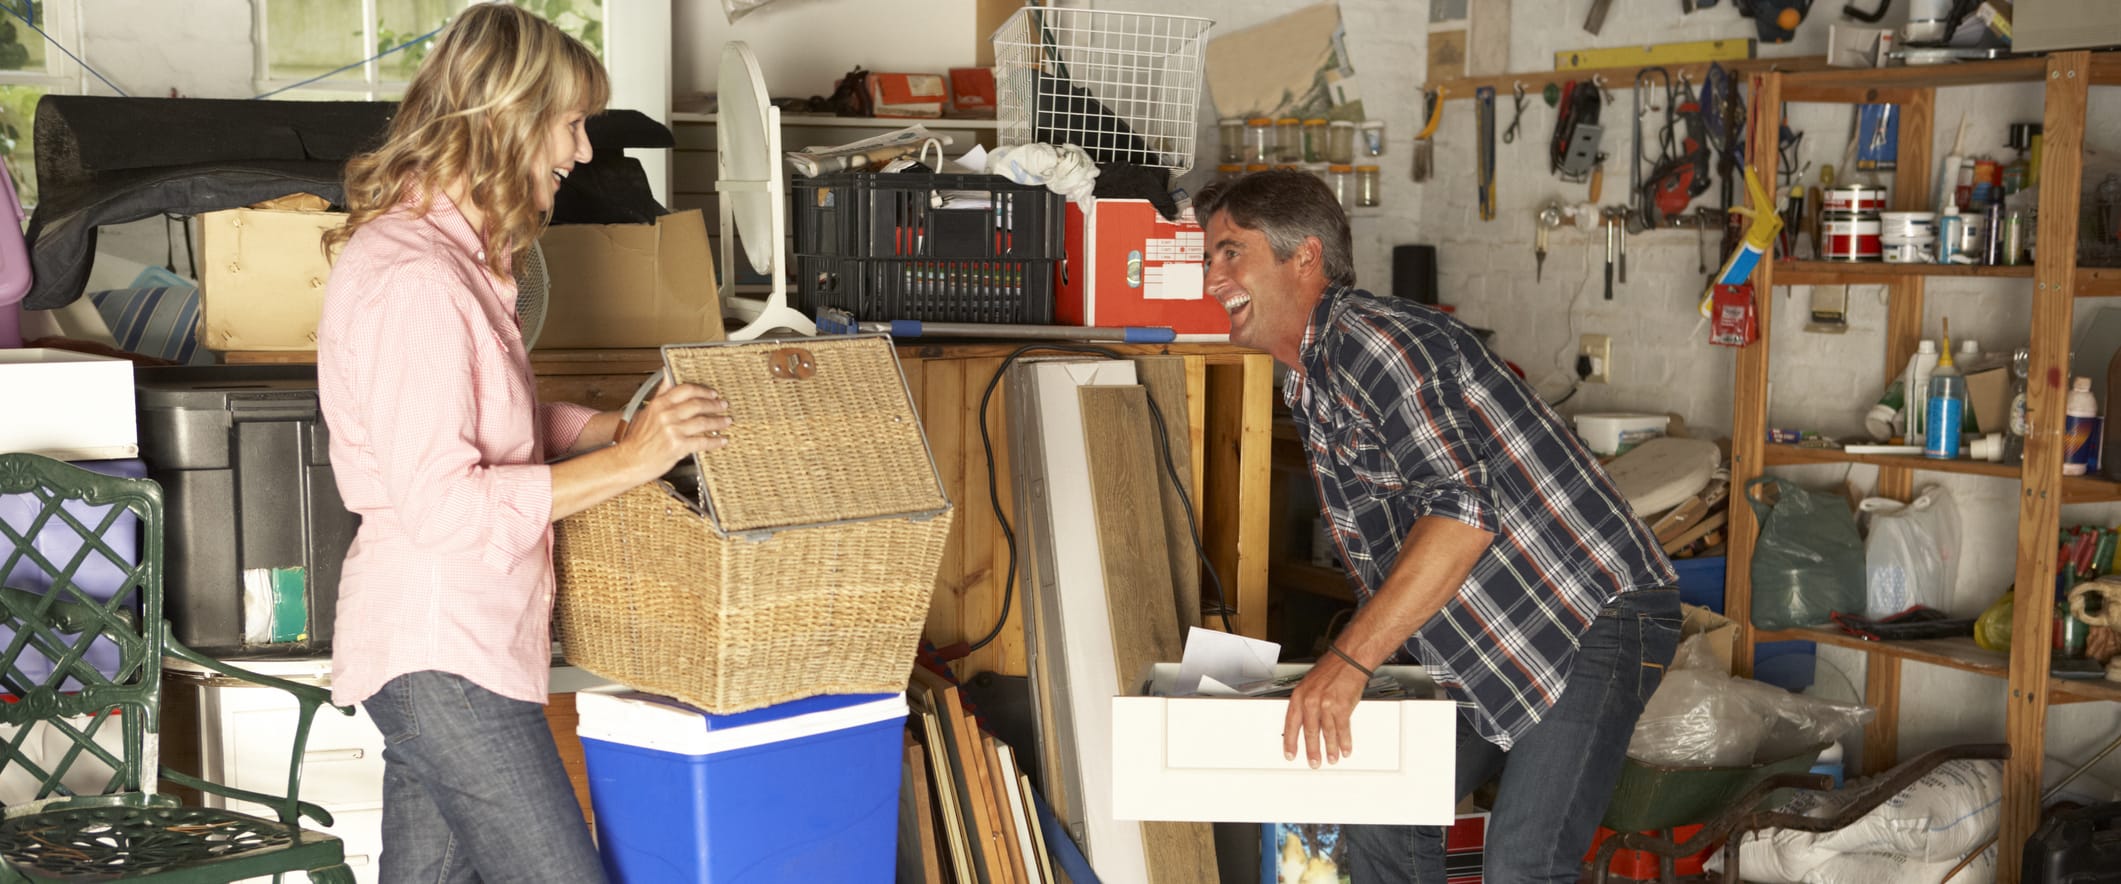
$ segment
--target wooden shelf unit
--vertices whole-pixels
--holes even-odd
[[[1980,648],[1972,637],[1884,642],[1868,641],[1826,627],[1803,627],[1792,629],[1756,632],[1755,641],[1807,641],[1853,649],[1874,655],[1929,664],[2002,679],[2010,678],[2008,653]],[[2092,701],[2121,701],[2121,684],[2101,678],[2081,680],[2049,676],[2049,704]]]
[[[1732,483],[1738,489],[1774,464],[1865,463],[1878,466],[1878,495],[1905,500],[1912,496],[1916,472],[1947,472],[2019,480],[2022,488],[2015,540],[2015,585],[2047,588],[2054,582],[2061,504],[2121,499],[2121,484],[2062,476],[2062,422],[2074,298],[2121,294],[2121,270],[2075,266],[2087,94],[2092,85],[2121,85],[2121,57],[2073,51],[2032,58],[1915,68],[1771,71],[1753,76],[1756,124],[1750,149],[1762,181],[1776,181],[1776,138],[1786,102],[1893,102],[1900,106],[1898,168],[1922,172],[1896,176],[1891,208],[1918,211],[1931,209],[1935,89],[1947,87],[2019,82],[2044,84],[2044,140],[2036,261],[2031,267],[1984,268],[1765,261],[1754,272],[1760,338],[1739,352],[1734,381]],[[1888,287],[1885,364],[1888,376],[1901,370],[1923,335],[1924,283],[1936,276],[2031,278],[2029,422],[2022,466],[1865,455],[1766,444],[1774,286],[1815,284],[1876,284]],[[1897,761],[1901,663],[1909,660],[2004,678],[2007,739],[2015,751],[2005,767],[2004,802],[1999,839],[1998,882],[2016,884],[2024,844],[2041,820],[2040,792],[2048,705],[2079,700],[2121,700],[2121,684],[2051,679],[2049,651],[2053,609],[2049,593],[2034,591],[2015,597],[2011,653],[1984,652],[1968,640],[1877,645],[1819,629],[1761,633],[1750,628],[1750,567],[1760,523],[1749,506],[1732,508],[1726,595],[1727,615],[1739,626],[1733,656],[1742,673],[1748,670],[1756,641],[1798,638],[1866,651],[1865,697],[1878,713],[1864,735],[1862,763],[1867,773],[1882,770]]]
[[[1765,466],[1860,463],[1901,470],[1987,476],[2008,479],[2021,479],[2021,466],[1966,459],[1942,460],[1910,455],[1853,454],[1835,449],[1811,448],[1785,444],[1768,444],[1764,450]],[[2121,502],[2121,483],[2092,477],[2061,476],[2062,504]]]
[[[1896,280],[1910,278],[2000,278],[2033,279],[2037,270],[2034,265],[1998,265],[1891,264],[1876,262],[1807,261],[1782,260],[1775,262],[1775,284],[1786,286],[1813,285],[1886,285]],[[2076,297],[2107,297],[2121,295],[2121,268],[2097,267],[2081,267],[2074,270],[2075,286],[2072,293]]]

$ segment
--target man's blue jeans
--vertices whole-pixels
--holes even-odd
[[[1604,608],[1584,635],[1562,698],[1507,752],[1480,737],[1461,716],[1458,723],[1456,793],[1462,799],[1500,772],[1499,790],[1487,826],[1483,880],[1489,884],[1579,881],[1584,857],[1619,776],[1634,726],[1647,699],[1656,689],[1678,646],[1681,616],[1676,588],[1627,592]],[[1441,827],[1346,826],[1353,884],[1445,884],[1444,850]]]
[[[395,678],[362,704],[386,738],[381,881],[395,882],[558,882],[592,884],[606,879],[540,705],[499,696],[458,675],[424,670]]]

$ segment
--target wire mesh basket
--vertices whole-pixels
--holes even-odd
[[[1198,17],[1035,6],[1018,9],[993,37],[997,86],[998,143],[1004,147],[1036,142],[1079,145],[1100,165],[1120,163],[1187,171],[1193,164],[1206,35],[1213,22]]]

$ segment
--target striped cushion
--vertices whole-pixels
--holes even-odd
[[[163,268],[150,266],[142,271],[131,287],[89,293],[89,297],[108,326],[118,347],[129,352],[166,359],[183,364],[211,364],[214,360],[211,353],[199,345],[196,329],[199,312],[199,296],[196,284]]]

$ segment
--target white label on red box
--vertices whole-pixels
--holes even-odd
[[[1175,263],[1145,268],[1143,297],[1148,300],[1198,300],[1204,296],[1204,275],[1202,265],[1198,263]]]

